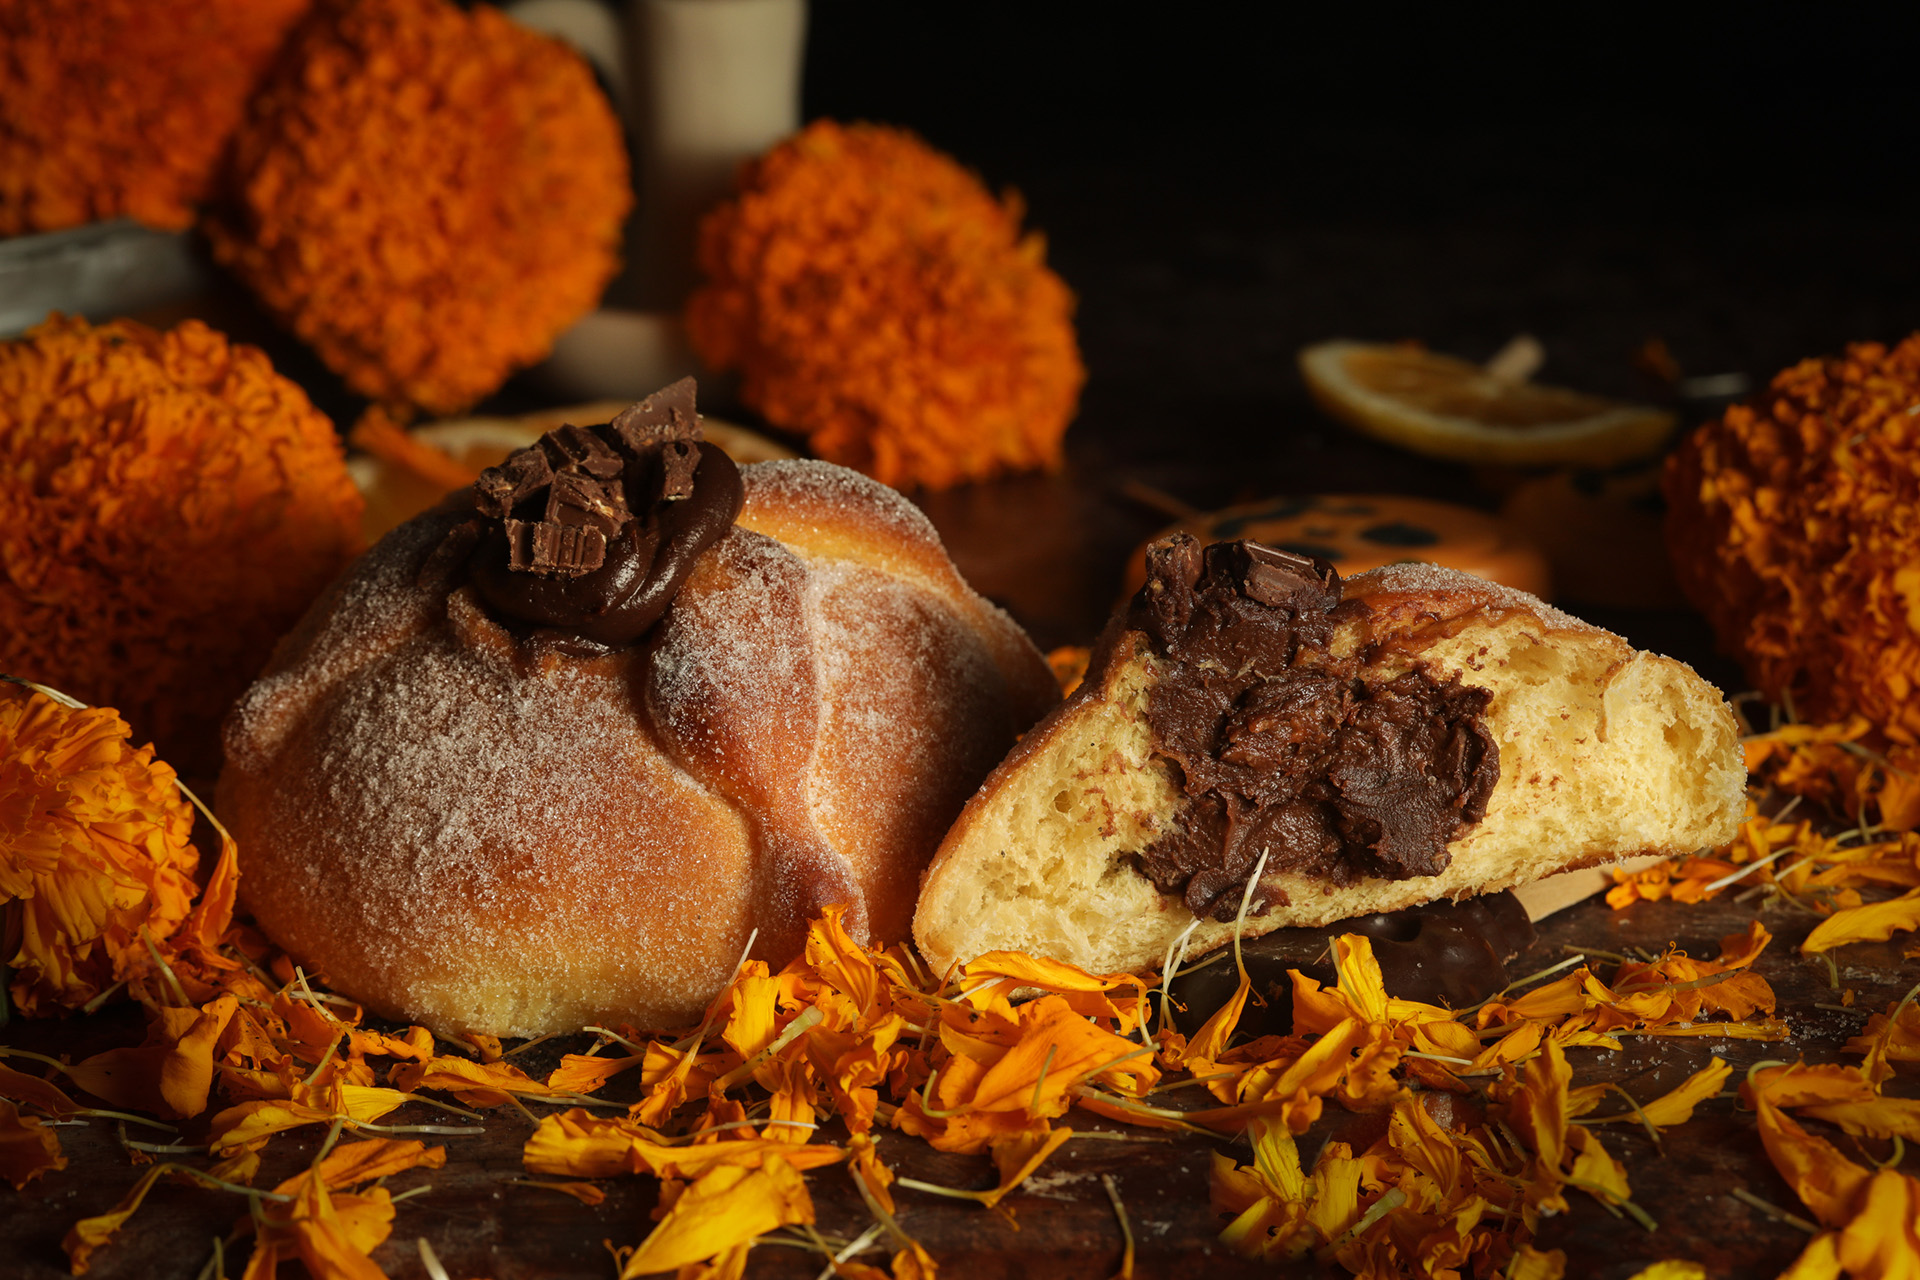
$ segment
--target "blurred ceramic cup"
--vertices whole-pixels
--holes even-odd
[[[502,7],[504,12],[517,23],[553,36],[570,45],[588,61],[618,110],[625,114],[630,101],[626,63],[627,46],[618,17],[599,0],[516,0]]]
[[[629,7],[630,126],[640,169],[639,228],[631,249],[641,308],[677,311],[696,282],[695,237],[699,217],[730,192],[737,167],[797,130],[806,16],[805,0],[633,0]]]

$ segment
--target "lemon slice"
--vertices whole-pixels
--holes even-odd
[[[1677,423],[1673,413],[1503,376],[1477,365],[1412,346],[1333,341],[1310,346],[1300,353],[1300,364],[1311,393],[1328,413],[1373,436],[1430,456],[1484,464],[1580,463],[1604,466],[1643,457],[1658,450]]]
[[[366,502],[361,530],[368,544],[436,503],[448,493],[471,483],[487,467],[498,465],[513,451],[533,443],[546,432],[566,423],[585,425],[607,422],[630,404],[626,400],[610,400],[532,413],[515,418],[473,417],[431,423],[406,431],[391,427],[375,427],[371,433],[356,432],[352,442],[367,450],[348,459],[348,467]],[[755,431],[703,414],[700,419],[706,440],[719,446],[738,464],[796,457],[796,453]]]

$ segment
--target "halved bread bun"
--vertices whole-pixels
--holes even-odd
[[[1622,638],[1579,621],[1529,596],[1462,573],[1426,565],[1392,565],[1341,583],[1321,564],[1336,604],[1322,610],[1317,642],[1300,645],[1291,664],[1333,663],[1353,707],[1404,675],[1478,710],[1469,726],[1480,761],[1497,755],[1497,779],[1459,797],[1424,867],[1383,865],[1349,839],[1345,852],[1304,868],[1275,856],[1251,894],[1239,883],[1214,898],[1188,944],[1196,952],[1228,941],[1243,895],[1253,900],[1245,935],[1506,889],[1558,872],[1640,854],[1682,855],[1732,839],[1743,810],[1744,771],[1736,724],[1720,693],[1682,663],[1634,650]],[[1100,972],[1153,969],[1197,916],[1190,895],[1160,890],[1144,871],[1147,853],[1193,818],[1195,785],[1163,748],[1149,715],[1163,681],[1195,678],[1145,621],[1151,581],[1130,612],[1108,627],[1079,690],[1027,736],[973,797],[939,849],[924,879],[914,927],[918,946],[936,970],[999,948],[1044,955]],[[1306,794],[1331,794],[1325,773]],[[1279,607],[1273,626],[1287,626],[1294,612]],[[1264,613],[1236,600],[1239,618]]]

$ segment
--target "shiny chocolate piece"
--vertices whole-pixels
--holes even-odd
[[[472,491],[481,526],[466,571],[482,601],[501,618],[612,649],[634,644],[661,618],[701,552],[725,536],[740,512],[744,495],[739,472],[723,451],[702,443],[690,377],[646,399],[601,426],[563,426],[483,473]]]
[[[1178,534],[1149,549],[1147,585],[1133,598],[1127,625],[1144,632],[1166,665],[1147,696],[1147,716],[1156,754],[1175,768],[1186,797],[1172,830],[1136,856],[1137,865],[1161,893],[1181,896],[1194,914],[1230,922],[1262,853],[1270,870],[1294,870],[1344,884],[1365,875],[1396,879],[1438,874],[1449,864],[1448,842],[1481,818],[1499,773],[1498,748],[1481,719],[1492,695],[1452,677],[1442,684],[1418,667],[1387,680],[1367,681],[1357,658],[1337,658],[1328,651],[1337,612],[1342,606],[1339,574],[1324,561],[1247,541],[1200,546],[1190,535]],[[1255,892],[1255,912],[1269,905],[1264,890]]]
[[[1290,1029],[1294,970],[1327,986],[1336,982],[1330,944],[1334,937],[1351,933],[1367,935],[1380,965],[1385,989],[1392,997],[1457,1009],[1472,1007],[1502,990],[1509,981],[1504,964],[1532,944],[1535,934],[1524,908],[1512,893],[1504,892],[1453,903],[1445,900],[1395,912],[1359,917],[1316,929],[1280,929],[1241,944],[1252,990],[1266,1003],[1249,1000],[1239,1024],[1242,1038],[1287,1034]],[[1177,1028],[1191,1036],[1234,994],[1239,978],[1228,948],[1212,963],[1177,974],[1171,986]]]

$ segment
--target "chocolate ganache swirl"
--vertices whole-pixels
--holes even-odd
[[[725,536],[741,510],[744,494],[738,469],[721,449],[701,442],[693,379],[685,379],[626,409],[604,426],[563,426],[482,473],[472,491],[479,520],[478,541],[468,561],[468,576],[482,600],[498,616],[612,648],[633,645],[662,617],[701,552]]]
[[[1343,600],[1339,575],[1327,562],[1242,540],[1203,548],[1188,535],[1174,535],[1148,551],[1148,582],[1132,601],[1126,625],[1145,634],[1164,664],[1146,699],[1153,752],[1171,766],[1186,796],[1171,831],[1136,856],[1138,867],[1162,893],[1181,896],[1196,915],[1231,921],[1263,852],[1268,870],[1291,870],[1345,884],[1363,875],[1396,879],[1437,874],[1449,864],[1448,842],[1481,818],[1499,774],[1498,748],[1482,721],[1492,695],[1452,677],[1443,683],[1418,666],[1391,675],[1367,670],[1360,654],[1337,655],[1330,646],[1342,617],[1364,618],[1365,603]]]

